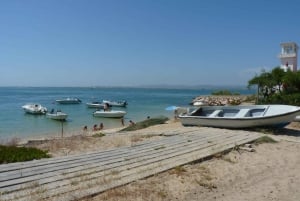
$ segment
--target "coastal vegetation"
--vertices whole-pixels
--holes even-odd
[[[268,136],[263,136],[254,141],[254,144],[259,145],[257,144],[270,143],[277,143],[277,141],[276,141],[272,138]]]
[[[225,94],[225,96],[240,95],[240,93],[236,92],[232,92],[228,90],[220,90],[218,91],[214,91],[210,94],[215,95],[219,95],[224,96]]]
[[[50,157],[47,152],[36,148],[28,147],[24,147],[10,146],[0,145],[0,164],[18,162],[29,161],[31,160],[44,158],[48,158]]]
[[[170,120],[167,117],[162,116],[160,117],[150,118],[140,122],[138,122],[135,124],[127,127],[119,131],[133,131],[149,127],[150,126],[156,125],[158,124],[162,124],[166,123],[166,121]]]
[[[248,87],[250,88],[257,85],[257,95],[256,104],[277,104],[300,105],[300,71],[294,72],[289,70],[286,72],[279,67],[275,67],[274,69],[269,72],[262,70],[261,74],[256,76],[248,81]]]

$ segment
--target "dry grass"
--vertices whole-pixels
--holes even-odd
[[[0,145],[13,146],[17,146],[19,144],[20,140],[20,138],[19,138],[13,137],[15,138],[11,138],[7,140],[2,140],[0,141]]]
[[[38,144],[29,142],[26,146],[33,146],[39,148],[43,150],[47,150],[51,153],[60,152],[63,154],[61,155],[68,155],[78,149],[78,147],[80,147],[83,145],[81,144],[91,143],[92,141],[90,137],[83,136],[81,135],[76,135],[78,136],[73,136],[69,137],[42,141],[39,143]]]
[[[90,133],[90,135],[75,135],[62,138],[58,138],[39,140],[32,140],[27,142],[24,146],[29,147],[33,147],[48,151],[52,157],[69,155],[82,153],[85,152],[91,152],[126,146],[132,146],[145,140],[149,140],[151,138],[155,139],[160,136],[148,134],[142,135],[138,133],[121,134],[117,133],[111,134],[97,133]]]
[[[200,165],[199,170],[198,174],[200,175],[200,178],[196,178],[195,181],[197,184],[201,186],[210,190],[215,189],[213,188],[217,188],[215,184],[213,182],[213,177],[211,172],[210,169],[209,169],[205,166],[201,166]]]
[[[164,201],[167,196],[168,195],[166,191],[155,184],[154,184],[150,186],[136,185],[136,183],[132,185],[128,185],[117,188],[111,189],[93,198],[87,198],[83,200],[86,201],[133,201],[131,200],[138,201],[143,201],[147,200],[158,201]]]
[[[178,176],[182,176],[183,174],[187,172],[187,170],[182,166],[178,166],[168,172],[171,174],[174,174]]]
[[[216,184],[214,182],[214,177],[209,168],[204,165],[198,164],[194,164],[193,166],[189,165],[183,166],[178,166],[166,172],[158,174],[154,176],[149,178],[136,181],[124,186],[123,186],[106,191],[92,198],[88,198],[83,201],[128,201],[134,200],[137,201],[153,201],[176,200],[180,200],[181,193],[191,186],[197,186],[210,191],[217,188]]]

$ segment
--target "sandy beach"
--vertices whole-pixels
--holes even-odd
[[[251,152],[243,150],[234,150],[227,154],[216,156],[208,160],[185,165],[142,180],[137,181],[129,184],[106,192],[84,200],[107,200],[111,201],[122,200],[126,201],[131,200],[181,200],[185,201],[196,200],[221,200],[225,201],[234,200],[254,200],[267,201],[276,200],[293,201],[300,200],[300,151],[300,122],[293,122],[285,128],[277,131],[275,135],[269,135],[278,141],[278,143],[267,143],[256,145],[252,145],[255,151]],[[39,141],[29,141],[28,146],[33,146],[49,150],[50,154],[54,157],[99,151],[124,146],[130,146],[145,140],[154,140],[171,135],[175,131],[190,129],[189,127],[183,127],[178,121],[170,120],[168,123],[149,127],[141,130],[121,133],[116,132],[122,128],[90,132],[76,136],[55,139],[51,139]],[[202,127],[203,131],[208,130],[213,131],[213,128],[208,128]]]

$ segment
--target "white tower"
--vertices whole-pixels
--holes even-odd
[[[298,71],[297,70],[297,55],[298,47],[296,43],[294,42],[289,42],[285,43],[281,43],[281,53],[279,56],[279,57],[281,61],[281,68],[285,70],[283,71],[287,71],[289,69],[294,72]]]

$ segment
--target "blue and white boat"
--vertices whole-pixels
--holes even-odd
[[[300,107],[288,105],[241,105],[237,106],[203,106],[192,109],[188,109],[185,113],[181,113],[179,116],[180,122],[185,126],[206,126],[210,127],[231,128],[247,128],[251,127],[274,126],[284,126],[293,121],[295,121],[296,117],[300,114]]]

